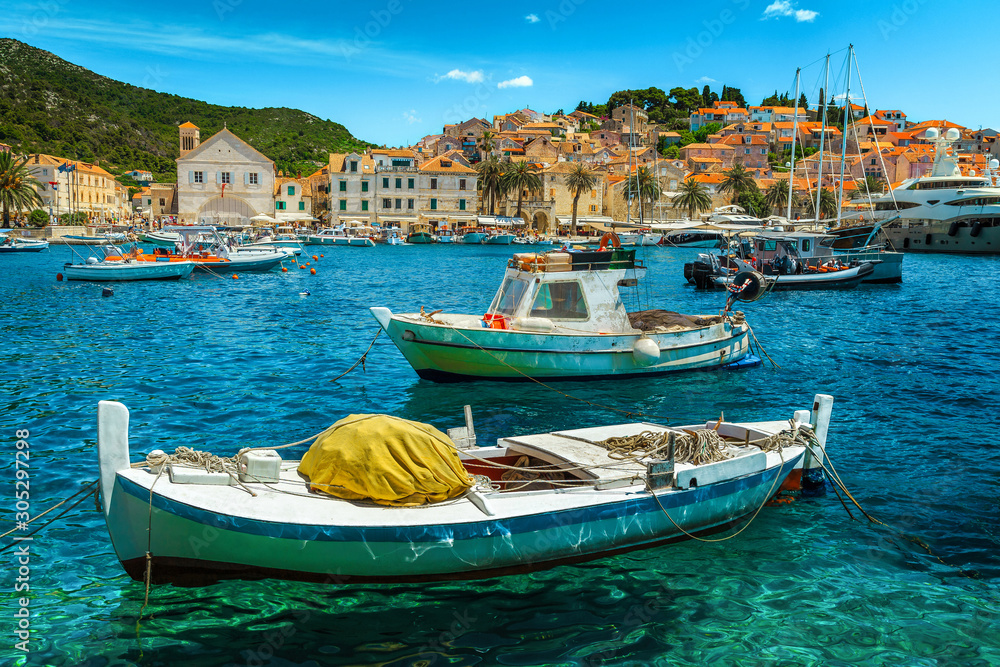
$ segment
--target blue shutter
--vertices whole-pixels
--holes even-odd
[[[193,176],[194,172],[193,171],[189,171],[189,183],[193,183],[194,181]]]
[[[244,174],[244,183],[245,185],[249,185],[249,174],[250,173],[246,172]]]
[[[216,172],[216,180],[217,184],[221,184],[221,172]]]

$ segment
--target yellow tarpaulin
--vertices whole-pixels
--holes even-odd
[[[446,435],[430,425],[378,414],[370,415],[362,414],[349,416],[337,422],[318,437],[300,463],[298,470],[309,478],[312,489],[349,500],[368,499],[383,505],[410,506],[442,501],[459,496],[472,486],[473,481],[461,462],[453,443]]]

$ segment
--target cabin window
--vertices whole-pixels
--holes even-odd
[[[567,282],[545,283],[540,286],[533,303],[530,313],[531,317],[543,317],[555,320],[586,320],[589,316],[581,285],[578,281]]]
[[[809,252],[811,249],[811,241],[808,239],[803,239],[802,242],[802,251],[805,252]]]
[[[527,283],[521,280],[510,278],[506,278],[490,307],[488,312],[509,316],[513,316],[525,294],[527,287]]]

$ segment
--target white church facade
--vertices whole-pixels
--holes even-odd
[[[250,225],[249,219],[258,214],[274,215],[275,169],[274,162],[226,129],[221,130],[202,143],[197,125],[187,122],[179,126],[180,155],[177,159],[177,173],[178,219],[183,222],[233,226]]]

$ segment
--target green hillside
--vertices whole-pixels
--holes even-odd
[[[371,145],[353,137],[343,125],[294,109],[226,107],[133,86],[104,77],[65,61],[52,54],[12,39],[0,39],[0,142],[13,145],[21,152],[40,152],[88,161],[100,160],[101,165],[114,173],[135,169],[151,170],[160,182],[176,180],[175,158],[178,154],[178,125],[188,120],[200,127],[202,140],[226,126],[275,162],[279,171],[309,173],[328,161],[328,154],[362,148]]]

